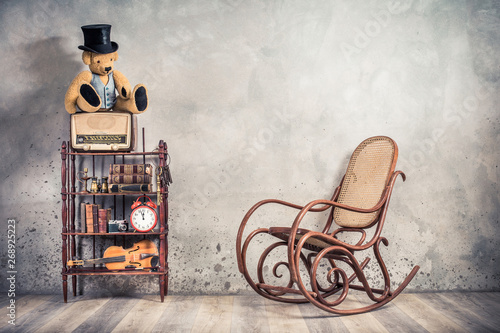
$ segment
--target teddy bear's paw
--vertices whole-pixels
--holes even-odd
[[[136,90],[134,95],[135,99],[135,102],[138,112],[144,112],[148,106],[148,97],[146,88],[143,86],[139,86]]]
[[[78,107],[83,111],[90,112],[94,112],[98,110],[101,104],[100,98],[94,89],[90,84],[82,84],[80,87],[80,95],[77,101]]]

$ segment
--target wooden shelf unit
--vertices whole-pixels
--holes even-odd
[[[107,193],[89,193],[76,190],[78,183],[76,177],[77,171],[75,167],[77,157],[82,158],[92,157],[92,175],[95,175],[96,168],[95,163],[95,158],[113,156],[113,163],[126,163],[126,158],[142,156],[145,164],[146,156],[152,156],[156,161],[159,168],[167,166],[168,151],[166,143],[161,139],[157,150],[149,152],[79,152],[72,150],[69,141],[63,141],[61,148],[61,173],[62,187],[61,191],[62,203],[62,277],[64,302],[67,302],[68,276],[72,276],[72,285],[73,295],[76,296],[77,286],[77,276],[92,275],[100,275],[104,276],[115,275],[137,275],[158,276],[161,302],[163,302],[168,290],[168,186],[162,184],[159,192]],[[94,204],[97,197],[114,197],[114,217],[117,213],[117,207],[121,205],[124,216],[125,210],[125,197],[142,195],[144,194],[156,197],[161,195],[161,203],[157,207],[159,231],[142,233],[138,232],[100,233],[85,233],[76,230],[76,202],[81,201],[83,196],[91,196]],[[96,267],[74,268],[67,265],[68,261],[76,256],[77,243],[81,237],[92,237],[92,250],[94,258],[100,258],[96,254],[96,242],[102,236],[109,237],[114,236],[114,241],[116,245],[119,235],[123,243],[127,239],[149,236],[155,238],[159,253],[159,265],[153,269],[133,269],[109,270],[104,267]],[[121,162],[115,161],[120,156]],[[117,201],[121,198],[121,204]]]

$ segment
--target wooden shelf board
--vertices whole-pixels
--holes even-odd
[[[81,192],[67,192],[65,193],[60,193],[63,194],[70,195],[89,196],[93,195],[100,196],[112,196],[131,195],[157,195],[157,192],[128,192],[108,193],[101,193]],[[166,194],[169,192],[161,192],[161,194]]]
[[[70,269],[66,272],[62,273],[62,275],[155,275],[157,276],[162,275],[166,275],[168,271],[153,271],[155,272],[140,270],[123,270],[111,271],[104,268],[101,269],[98,268],[94,269],[90,269],[86,270],[80,269]]]
[[[69,155],[90,156],[122,156],[120,155],[127,156],[132,156],[151,155],[159,155],[160,153],[159,151],[149,152],[126,152],[124,151],[120,152],[116,151],[118,152],[66,152],[65,155]]]
[[[74,236],[76,235],[81,236],[135,236],[156,235],[160,235],[165,234],[166,236],[167,232],[165,231],[163,232],[143,232],[145,233],[139,232],[130,232],[110,233],[93,233],[73,232],[69,232],[61,233],[61,235]]]

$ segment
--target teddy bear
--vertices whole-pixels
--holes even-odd
[[[116,110],[128,111],[134,114],[139,114],[145,112],[148,106],[148,93],[146,87],[142,84],[136,85],[133,90],[126,76],[114,69],[114,63],[118,58],[118,44],[110,40],[111,25],[104,24],[81,26],[84,36],[84,45],[79,45],[79,49],[83,50],[82,59],[84,64],[89,66],[90,71],[80,72],[72,81],[65,95],[65,107],[68,113],[73,114],[79,110],[89,112]]]

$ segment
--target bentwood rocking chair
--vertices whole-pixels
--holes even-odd
[[[380,136],[367,139],[360,144],[352,155],[346,172],[340,184],[336,189],[331,200],[315,200],[304,206],[297,205],[279,200],[263,200],[254,205],[243,218],[237,237],[237,257],[239,269],[253,289],[259,294],[271,300],[293,303],[302,303],[309,302],[326,311],[339,314],[355,314],[374,310],[389,302],[402,292],[419,270],[419,266],[415,266],[396,290],[391,291],[390,275],[381,256],[380,244],[388,245],[388,241],[381,234],[395,180],[400,175],[405,180],[405,173],[395,170],[398,153],[397,143],[387,137]],[[249,233],[244,241],[243,236],[246,225],[258,208],[271,203],[286,206],[299,210],[291,227],[279,227],[259,228]],[[365,250],[372,250],[383,278],[384,287],[380,289],[372,288],[364,271],[371,257],[359,263],[354,254]],[[256,269],[257,281],[252,278],[247,261],[247,251],[251,242],[253,247],[262,244],[262,240],[255,240],[257,235],[268,234],[277,241],[265,248],[256,263]],[[346,298],[350,289],[364,291],[373,304],[354,308],[347,308],[342,303]],[[313,212],[325,212],[326,223],[320,232],[299,227],[302,221]],[[287,258],[278,258],[278,247],[286,250]],[[268,269],[265,260],[278,260],[272,269]],[[284,266],[289,271],[288,278],[279,272]],[[352,234],[358,235],[353,243],[344,239],[352,239]],[[335,229],[333,222],[339,226]]]

